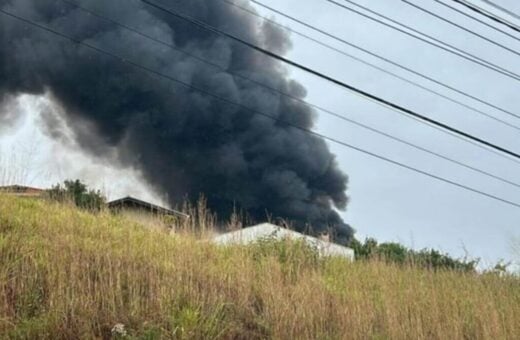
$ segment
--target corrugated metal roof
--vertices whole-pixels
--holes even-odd
[[[38,188],[26,186],[18,185],[11,185],[7,186],[1,186],[0,189],[0,193],[10,194],[20,196],[39,196],[43,194],[46,190]]]
[[[327,242],[311,236],[302,234],[295,231],[284,228],[268,223],[264,223],[258,225],[223,234],[217,236],[213,238],[213,242],[223,245],[236,244],[248,244],[266,238],[284,239],[303,240],[308,244],[317,248],[321,256],[339,256],[354,260],[355,253],[353,249],[329,242]]]
[[[123,198],[109,202],[108,207],[113,210],[125,208],[132,208],[143,209],[155,213],[174,216],[179,216],[185,218],[189,218],[190,216],[181,212],[162,207],[130,196],[128,196]]]

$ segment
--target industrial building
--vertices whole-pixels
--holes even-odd
[[[307,244],[316,248],[320,255],[325,257],[330,256],[337,256],[346,258],[353,261],[355,256],[353,249],[346,247],[314,237],[307,235],[269,223],[264,223],[258,225],[223,234],[217,236],[212,239],[215,244],[226,245],[238,244],[245,245],[256,242],[263,239],[273,239],[280,240],[284,239],[297,240],[302,240]]]

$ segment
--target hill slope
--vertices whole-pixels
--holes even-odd
[[[220,248],[187,235],[172,236],[143,228],[119,217],[107,214],[91,215],[66,206],[45,202],[0,196],[0,338],[35,339],[110,338],[114,325],[122,323],[129,339],[193,338],[254,339],[272,338],[283,339],[432,339],[481,338],[520,339],[520,281],[515,278],[445,272],[434,272],[411,268],[402,268],[381,263],[349,263],[339,259],[319,260],[311,250],[297,244],[265,242],[251,247]]]

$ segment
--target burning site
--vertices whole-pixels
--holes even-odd
[[[47,95],[61,108],[58,112],[72,130],[77,142],[84,151],[112,162],[139,169],[148,183],[174,206],[186,199],[195,200],[202,194],[207,196],[209,207],[220,216],[228,216],[233,209],[240,209],[256,220],[264,220],[267,215],[292,221],[299,230],[311,227],[316,233],[331,228],[340,242],[345,243],[352,237],[352,229],[342,221],[336,209],[344,210],[347,205],[347,175],[341,170],[324,140],[285,123],[311,130],[317,116],[310,107],[279,92],[303,99],[307,95],[304,86],[291,79],[284,65],[225,37],[193,25],[140,1],[83,1],[80,8],[67,1],[1,1],[0,6],[19,16],[28,17],[53,30],[68,33],[69,39],[24,24],[12,17],[1,20],[0,91],[4,107],[14,97],[24,94]],[[290,36],[281,28],[251,17],[219,1],[184,1],[175,4],[175,11],[192,14],[194,18],[217,27],[225,26],[228,31],[248,41],[280,54],[286,53],[291,47]],[[55,125],[55,115],[49,114],[44,122],[46,128],[59,138],[60,132]],[[155,39],[146,39],[123,26],[129,26]],[[112,19],[108,21],[85,12],[84,8]],[[8,110],[4,109],[2,120],[17,119],[7,115]],[[205,92],[218,95],[225,101],[209,96]],[[274,119],[259,115],[256,111],[271,115]],[[111,53],[101,53],[97,48]]]
[[[515,50],[520,9],[514,1],[456,0],[417,1],[305,0],[0,0],[0,339],[362,339],[520,339],[520,237],[517,226],[520,218],[518,131],[519,53]]]

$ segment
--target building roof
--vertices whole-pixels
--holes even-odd
[[[2,193],[20,196],[26,196],[35,197],[40,196],[47,191],[43,189],[26,186],[18,185],[11,185],[7,186],[0,186],[0,193]]]
[[[141,209],[149,212],[154,213],[165,215],[176,216],[185,218],[189,218],[190,216],[181,212],[162,207],[151,203],[140,200],[130,196],[128,196],[123,198],[109,202],[108,205],[109,209],[113,210],[122,209]]]
[[[308,244],[316,247],[322,256],[339,256],[354,260],[354,250],[350,248],[326,241],[288,229],[268,223],[264,223],[258,225],[223,234],[217,236],[213,238],[213,242],[223,245],[236,244],[248,244],[262,239],[271,237],[277,239],[283,239],[302,240]]]

